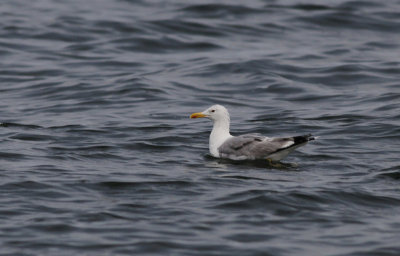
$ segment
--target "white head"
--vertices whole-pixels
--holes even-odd
[[[206,118],[210,119],[214,122],[219,121],[228,122],[229,125],[230,119],[229,113],[227,109],[221,105],[219,105],[217,104],[210,107],[204,111],[191,114],[190,118]]]
[[[219,157],[219,153],[218,149],[228,138],[232,137],[229,132],[230,124],[230,117],[228,112],[226,108],[220,105],[214,105],[202,112],[193,113],[189,118],[207,118],[213,120],[213,128],[211,132],[210,137],[209,145],[210,153],[215,157]]]

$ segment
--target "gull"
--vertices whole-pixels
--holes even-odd
[[[209,148],[210,154],[214,157],[235,160],[258,160],[262,159],[267,160],[271,164],[284,158],[291,152],[297,148],[304,145],[308,142],[317,138],[310,135],[312,134],[290,137],[267,137],[256,134],[246,134],[238,136],[232,136],[230,133],[230,116],[228,111],[223,105],[213,105],[204,111],[191,114],[189,118],[207,118],[213,121],[213,127],[209,139]]]

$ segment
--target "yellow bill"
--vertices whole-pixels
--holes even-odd
[[[207,116],[200,112],[196,112],[198,113],[194,113],[190,115],[190,118],[203,118]]]

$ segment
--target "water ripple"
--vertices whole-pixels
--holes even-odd
[[[0,139],[0,190],[1,252],[6,255],[132,255],[155,254],[188,255],[317,255],[397,255],[400,205],[399,188],[399,70],[399,1],[273,1],[221,2],[171,1],[167,4],[159,1],[98,0],[95,5],[75,0],[67,2],[45,0],[22,2],[6,0],[0,3]],[[208,141],[212,123],[208,120],[190,120],[189,115],[216,103],[227,105],[231,115],[231,133],[235,135],[247,132],[278,136],[312,133],[321,137],[289,155],[278,169],[268,165],[264,161],[231,161],[212,158],[208,152]]]

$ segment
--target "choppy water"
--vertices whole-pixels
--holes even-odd
[[[396,0],[380,1],[218,1],[108,1],[5,0],[0,3],[0,255],[399,255],[400,219],[400,2]],[[259,164],[222,161],[208,157],[208,139],[211,123],[206,120],[188,120],[189,113],[203,110],[215,102],[230,108],[233,134],[255,132],[270,136],[312,133],[322,138],[289,156],[285,161],[299,164],[296,168],[277,169]]]

